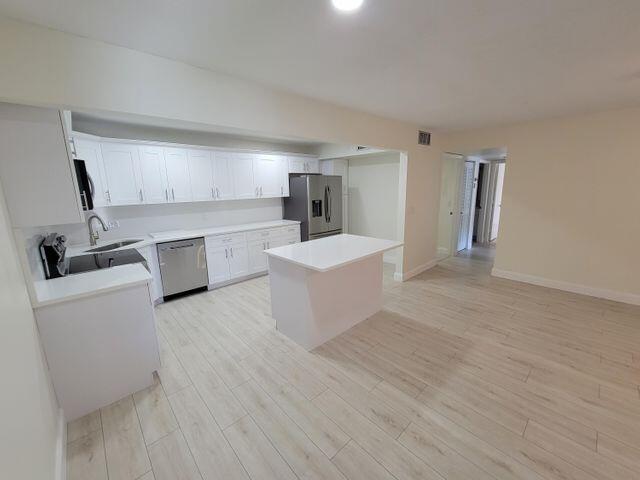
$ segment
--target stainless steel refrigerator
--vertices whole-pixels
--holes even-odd
[[[306,241],[342,233],[342,176],[310,175],[292,175],[289,180],[290,186],[290,196],[284,199],[284,219],[301,221],[301,241]]]

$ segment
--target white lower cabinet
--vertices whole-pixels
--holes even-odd
[[[160,362],[153,306],[148,285],[142,284],[38,308],[35,311],[39,332],[57,399],[68,421],[74,420],[153,384],[153,372],[160,368]]]
[[[249,269],[250,274],[262,272],[267,270],[267,257],[264,252],[267,248],[267,241],[258,240],[258,241],[249,242],[248,247]]]
[[[249,275],[249,260],[247,254],[246,238],[244,234],[233,234],[231,235],[222,235],[207,237],[205,239],[209,284],[213,285],[223,283],[231,280]]]
[[[230,278],[229,256],[228,247],[218,247],[210,249],[208,247],[206,250],[207,266],[208,270],[209,284],[216,284],[228,281]]]
[[[247,246],[242,244],[229,246],[229,259],[230,277],[231,279],[243,277],[249,274],[249,263]]]

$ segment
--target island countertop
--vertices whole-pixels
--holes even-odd
[[[346,234],[341,234],[310,241],[269,249],[264,252],[269,256],[287,261],[302,267],[321,272],[326,272],[402,246],[403,242]]]

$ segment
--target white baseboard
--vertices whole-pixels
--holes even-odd
[[[397,273],[399,272],[394,273],[394,280],[399,281],[405,281],[418,275],[432,268],[437,265],[438,261],[436,258],[416,268],[404,273]]]
[[[493,268],[491,274],[496,277],[517,281],[584,295],[616,301],[634,305],[640,305],[640,295],[635,294],[604,289],[563,281],[550,279],[511,271]]]
[[[437,250],[437,254],[438,256],[442,256],[444,255],[449,256],[450,254],[450,252],[448,248],[444,247],[438,247]]]
[[[66,480],[67,475],[66,468],[66,456],[67,434],[66,424],[63,410],[59,407],[58,413],[56,449],[56,463],[55,480]]]

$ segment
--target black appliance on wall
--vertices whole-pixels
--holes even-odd
[[[66,239],[64,235],[59,235],[56,233],[51,233],[44,238],[40,245],[40,252],[43,263],[46,279],[52,279],[62,277],[67,275],[93,271],[116,266],[121,265],[140,263],[148,270],[150,270],[143,256],[134,248],[105,252],[86,254],[66,258]]]
[[[49,279],[61,277],[66,275],[68,264],[66,257],[65,259],[66,251],[66,238],[63,234],[59,236],[57,233],[53,233],[46,236],[40,244],[40,252],[43,263],[46,278]]]
[[[87,171],[85,161],[83,160],[75,159],[74,164],[83,210],[88,211],[94,209],[93,200],[95,191],[93,182]]]

